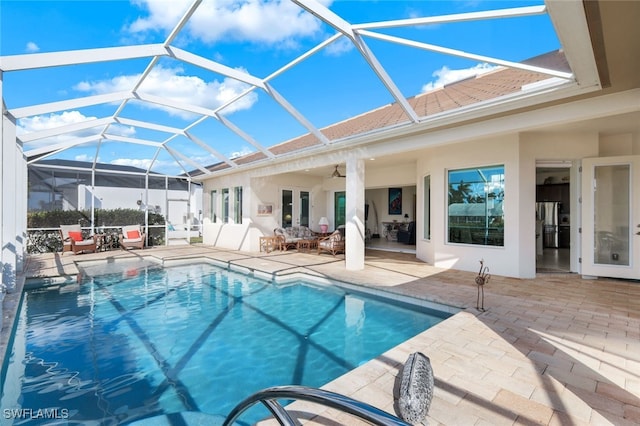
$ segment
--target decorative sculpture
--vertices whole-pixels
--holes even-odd
[[[477,301],[476,305],[476,309],[481,312],[485,312],[484,305],[484,285],[489,281],[490,275],[488,274],[489,268],[484,266],[484,260],[480,260],[480,269],[478,274],[475,279],[475,283],[477,284],[478,288]]]
[[[434,377],[429,358],[420,352],[411,353],[403,367],[399,389],[399,395],[396,410],[400,418],[411,424],[426,423],[425,419],[427,415],[432,401],[434,385]]]

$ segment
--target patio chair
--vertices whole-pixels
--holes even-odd
[[[122,233],[119,234],[119,243],[120,247],[124,250],[135,248],[143,249],[145,244],[145,233],[141,229],[140,225],[131,225],[122,227]]]
[[[97,235],[86,239],[83,236],[81,227],[78,223],[73,225],[60,225],[60,231],[63,244],[63,248],[62,253],[69,251],[73,252],[75,254],[86,252],[96,252],[97,246]]]
[[[317,245],[318,254],[324,251],[330,253],[334,256],[339,252],[344,253],[345,247],[345,241],[340,230],[336,230],[330,235],[326,237],[319,239]]]

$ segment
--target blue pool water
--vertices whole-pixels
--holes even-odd
[[[2,409],[31,409],[30,415],[16,414],[15,424],[46,424],[37,413],[63,418],[71,423],[119,424],[165,413],[196,411],[225,416],[239,401],[267,386],[294,384],[319,387],[446,318],[449,314],[394,304],[332,286],[317,286],[301,282],[281,284],[267,282],[205,264],[165,268],[147,267],[84,278],[81,284],[32,289],[25,292],[8,364],[3,377]],[[265,413],[248,413],[250,422],[257,419]]]

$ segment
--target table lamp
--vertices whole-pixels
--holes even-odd
[[[321,231],[321,232],[326,234],[328,230],[328,227],[329,223],[327,218],[325,217],[321,217],[318,223],[320,227]]]

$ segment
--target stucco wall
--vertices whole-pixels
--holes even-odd
[[[580,224],[580,206],[578,202],[581,184],[578,168],[581,159],[606,155],[639,155],[639,133],[601,133],[597,130],[585,131],[576,126],[576,130],[554,131],[550,130],[503,134],[498,136],[468,139],[461,143],[419,148],[411,153],[412,163],[378,166],[366,160],[365,178],[366,200],[375,202],[378,214],[378,232],[382,233],[380,222],[397,218],[387,215],[388,187],[403,187],[403,215],[406,211],[417,224],[417,258],[436,266],[477,272],[482,258],[492,274],[525,278],[536,277],[536,238],[535,234],[536,166],[562,161],[562,166],[570,168],[571,224]],[[205,188],[205,211],[209,206],[207,198],[211,188],[231,187],[241,185],[245,187],[244,217],[242,225],[206,224],[205,243],[224,247],[257,250],[258,236],[271,234],[274,227],[278,226],[281,209],[280,200],[282,188],[310,190],[312,199],[312,228],[317,229],[317,220],[324,215],[332,219],[334,191],[345,191],[345,178],[312,177],[301,172],[255,177],[239,174],[207,181]],[[505,238],[503,247],[488,247],[466,244],[447,243],[447,170],[497,165],[505,166]],[[423,179],[426,174],[431,176],[431,239],[424,239],[424,196]],[[577,226],[571,226],[571,271],[579,272],[580,237]],[[257,203],[273,203],[275,212],[270,216],[256,216]],[[405,145],[425,146],[430,139],[428,134],[404,139]],[[416,217],[413,217],[413,193],[415,193]],[[374,233],[376,227],[367,223]]]
[[[282,209],[281,191],[286,188],[295,191],[309,191],[311,200],[310,210],[310,227],[315,230],[319,230],[317,223],[320,217],[325,214],[326,208],[324,193],[322,189],[322,178],[301,173],[288,173],[265,177],[252,177],[248,172],[212,179],[205,181],[204,192],[204,230],[203,243],[225,248],[252,251],[259,251],[259,236],[273,235],[273,229],[279,226]],[[210,191],[217,188],[219,194],[222,188],[232,188],[236,186],[243,186],[243,215],[241,224],[225,223],[211,223],[211,202]],[[257,209],[259,204],[269,204],[273,206],[273,213],[269,215],[258,215]]]
[[[519,247],[516,236],[520,222],[517,214],[519,181],[518,164],[518,135],[509,135],[498,138],[472,141],[468,143],[445,146],[426,150],[419,155],[417,166],[418,193],[417,206],[423,206],[423,179],[425,175],[431,175],[431,241],[424,240],[424,227],[421,213],[417,222],[417,258],[439,267],[475,271],[479,270],[479,261],[483,260],[493,273],[510,276],[517,276],[519,263],[512,260],[518,258]],[[466,244],[452,244],[447,242],[447,201],[448,197],[447,180],[448,170],[487,166],[505,165],[505,198],[504,202],[505,220],[505,232],[504,247],[488,247]]]

